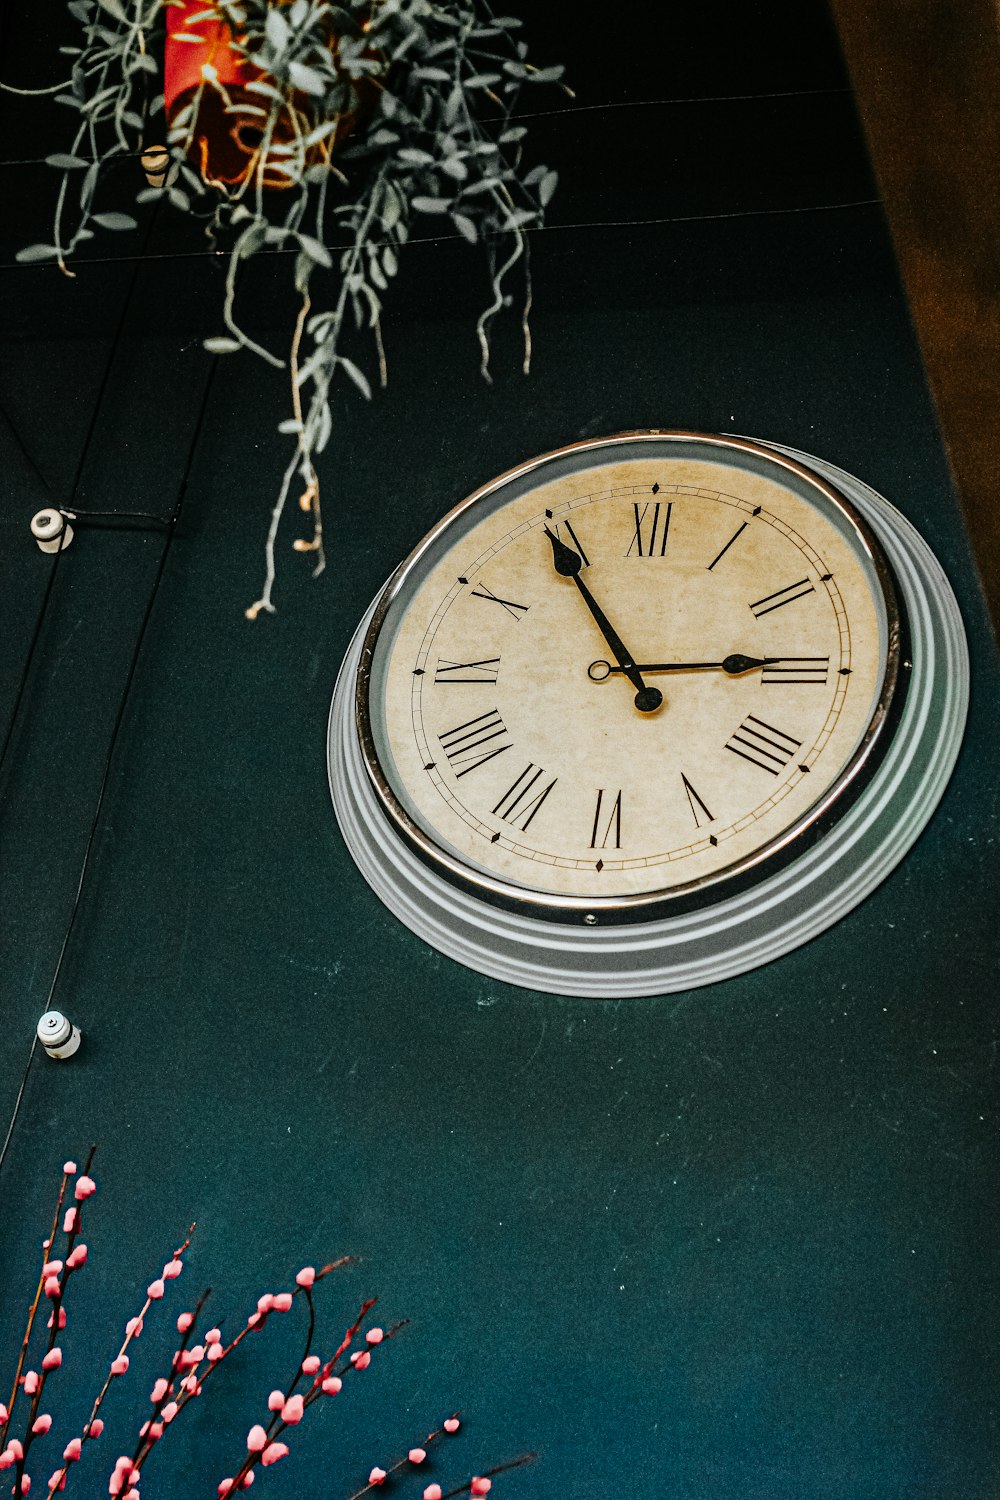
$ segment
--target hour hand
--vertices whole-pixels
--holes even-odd
[[[736,676],[781,662],[785,658],[757,658],[734,653],[718,661],[655,663],[638,664],[635,669],[642,674],[707,670],[720,670],[729,676]],[[593,681],[604,681],[609,675],[623,671],[621,666],[613,666],[608,662],[599,660],[592,663],[587,672]]]

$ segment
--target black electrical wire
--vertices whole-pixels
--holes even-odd
[[[67,505],[55,505],[65,520],[72,509],[72,502],[79,486],[116,355],[136,288],[142,256],[137,259],[114,333],[70,490]],[[33,664],[37,646],[48,610],[67,534],[64,526],[49,572],[16,692],[0,752],[0,773],[4,766]],[[23,441],[14,423],[4,409],[2,414],[25,458],[51,495],[51,489]],[[158,203],[147,224],[143,242],[143,251],[148,244],[155,225]],[[83,516],[85,511],[71,512]]]
[[[510,123],[525,120],[629,109],[681,107],[731,103],[745,103],[852,94],[853,90],[847,84],[804,89],[722,95],[679,97],[656,99],[609,101],[591,104],[574,104],[555,109],[519,112],[509,116]],[[46,158],[0,159],[0,168],[11,167],[45,165]],[[115,153],[113,161],[140,159],[151,147],[143,146],[135,151]],[[501,117],[483,117],[486,124]]]
[[[38,1039],[36,1031],[32,1041],[23,1075],[2,1149],[0,1149],[0,1171],[2,1169],[13,1132],[37,1047]]]

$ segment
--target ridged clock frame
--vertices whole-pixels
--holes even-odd
[[[410,560],[406,560],[366,612],[344,658],[332,700],[327,739],[328,770],[335,812],[348,849],[368,884],[398,919],[438,951],[481,973],[529,989],[568,995],[618,998],[676,992],[710,984],[770,962],[808,941],[847,915],[894,869],[923,830],[943,794],[960,748],[969,694],[968,650],[957,603],[941,566],[918,532],[890,503],[863,482],[826,461],[776,444],[663,431],[623,434],[572,445],[528,462],[484,487],[442,521],[432,536],[478,499],[572,454],[598,462],[625,444],[630,451],[670,451],[670,443],[703,445],[706,456],[751,452],[804,471],[845,499],[879,543],[891,573],[886,596],[899,598],[896,639],[901,677],[874,715],[870,746],[862,746],[845,784],[783,846],[728,880],[706,882],[703,891],[660,902],[617,903],[614,915],[595,903],[547,901],[487,877],[442,848],[400,807],[379,767],[365,709],[374,633]]]

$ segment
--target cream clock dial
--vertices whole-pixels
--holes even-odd
[[[335,803],[353,853],[378,891],[421,935],[473,965],[538,988],[636,994],[706,980],[690,968],[688,950],[719,928],[714,976],[726,972],[730,912],[745,944],[788,918],[788,903],[817,849],[833,855],[834,885],[858,888],[851,860],[872,852],[848,831],[900,739],[915,675],[907,593],[883,542],[887,529],[815,465],[749,441],[676,433],[638,433],[578,444],[533,461],[487,485],[451,512],[404,563],[377,602],[345,666],[331,722],[331,772]],[[834,918],[823,882],[813,888],[814,926]]]

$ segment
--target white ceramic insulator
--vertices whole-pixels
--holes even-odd
[[[66,549],[72,541],[74,532],[67,518],[56,508],[51,507],[38,511],[33,517],[31,523],[31,532],[41,550],[46,553],[55,553]]]
[[[53,1009],[43,1014],[37,1025],[37,1036],[47,1055],[56,1060],[65,1060],[74,1055],[80,1047],[82,1038],[80,1030],[60,1012]]]

